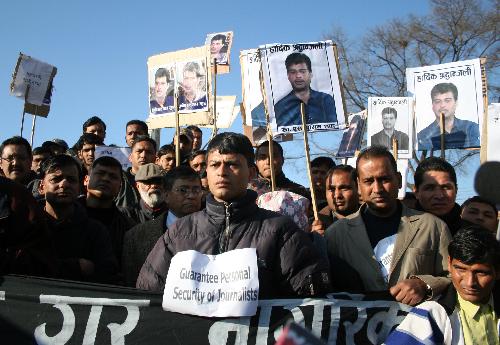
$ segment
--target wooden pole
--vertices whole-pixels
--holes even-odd
[[[30,85],[27,85],[25,96],[25,103],[23,109],[21,124],[20,136],[22,137],[23,135],[24,124],[26,109],[26,104],[28,97],[30,89]]]
[[[394,159],[397,161],[398,159],[398,142],[396,138],[394,136],[392,139],[392,147]]]
[[[31,136],[31,147],[33,147],[34,138],[34,134],[35,130],[36,120],[37,116],[35,115],[33,115],[32,123]],[[35,113],[37,112],[35,109]]]
[[[341,86],[343,85],[341,76],[339,59],[338,58],[338,49],[336,44],[333,44],[333,50],[336,64],[338,80],[339,80],[340,89],[342,100],[342,104],[344,112],[344,123],[347,124],[348,122],[348,115],[346,111],[346,106],[344,92],[344,88]]]
[[[314,218],[316,220],[318,220],[318,212],[316,202],[314,186],[313,184],[310,163],[310,155],[309,150],[307,130],[307,126],[305,114],[305,106],[303,101],[300,106],[301,115],[304,140],[305,153],[306,157],[306,164],[309,181],[311,194]]]
[[[269,145],[269,155],[268,153],[270,163],[271,179],[271,191],[274,192],[276,188],[275,173],[273,164],[274,158],[273,139],[271,127],[270,122],[270,116],[268,110],[267,98],[264,86],[263,76],[262,69],[260,70],[259,76],[261,88],[261,91],[263,99],[264,111],[265,109],[266,127],[267,132],[266,134]]]
[[[213,115],[213,123],[212,138],[216,136],[217,134],[217,113],[216,109],[217,99],[216,100],[217,94],[217,60],[218,59],[214,58],[214,96]]]
[[[175,132],[176,143],[175,147],[176,165],[176,167],[180,166],[180,135],[179,114],[179,98],[178,100],[179,95],[177,92],[174,97],[175,120],[175,127],[176,125]]]
[[[440,113],[440,134],[441,152],[441,158],[444,159],[445,159],[445,118],[444,113]]]

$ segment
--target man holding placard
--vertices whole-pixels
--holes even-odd
[[[295,296],[311,296],[323,294],[330,288],[327,264],[316,251],[307,234],[299,230],[290,218],[259,208],[255,202],[257,194],[247,189],[248,182],[255,173],[253,148],[249,140],[240,134],[226,132],[218,135],[211,140],[207,150],[207,175],[210,192],[206,199],[206,209],[179,219],[158,241],[146,260],[139,275],[136,286],[143,289],[159,291],[163,290],[172,259],[177,253],[192,249],[205,254],[222,254],[236,249],[255,248],[257,256],[259,291],[259,298],[273,298]]]

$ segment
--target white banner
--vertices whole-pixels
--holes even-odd
[[[193,250],[179,252],[172,258],[166,280],[162,306],[164,310],[209,317],[255,316],[258,304],[259,285],[258,276],[256,248],[246,248],[244,249],[237,249],[218,255],[205,255]]]
[[[500,136],[497,134],[500,133],[500,103],[494,103],[489,105],[488,110],[488,115],[487,124],[488,128],[487,145],[487,161],[500,161],[500,150],[497,149],[500,147]]]
[[[37,106],[50,105],[50,98],[46,98],[47,93],[54,68],[54,66],[32,58],[26,55],[21,54],[15,74],[15,78],[12,83],[11,94],[19,98],[25,99],[26,92],[28,85],[30,87],[28,96],[26,102]]]
[[[123,147],[101,146],[96,146],[95,151],[95,160],[102,156],[110,156],[118,160],[121,164],[123,170],[125,170],[132,166],[129,160],[129,156],[131,152],[131,149],[127,147]]]

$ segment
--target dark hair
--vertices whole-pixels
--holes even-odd
[[[374,158],[384,158],[384,157],[388,159],[395,173],[397,173],[397,164],[395,159],[392,153],[384,146],[375,145],[362,150],[358,156],[356,162],[356,171],[358,168],[360,159],[366,159],[368,160]]]
[[[207,151],[205,150],[197,150],[190,153],[188,160],[190,162],[196,158],[197,156],[202,155],[206,156],[207,155]]]
[[[106,125],[102,119],[101,119],[97,116],[93,116],[91,117],[83,123],[83,133],[85,133],[88,126],[89,127],[97,124],[101,124],[103,126],[104,132],[106,129]]]
[[[387,107],[382,110],[381,114],[382,118],[385,114],[394,114],[394,115],[397,120],[397,110],[395,108],[391,107]]]
[[[306,55],[302,53],[295,52],[288,55],[285,61],[285,65],[288,72],[290,66],[293,65],[297,64],[304,63],[306,64],[309,71],[310,72],[312,72],[311,62],[310,58]]]
[[[52,151],[45,147],[39,146],[41,147],[37,147],[32,150],[32,154],[33,156],[38,155],[48,154],[49,156],[52,155]]]
[[[429,157],[420,162],[417,167],[414,174],[414,178],[415,188],[418,190],[423,181],[423,176],[425,172],[432,171],[439,171],[448,173],[451,179],[457,188],[457,179],[456,175],[455,170],[451,164],[445,160],[438,157]]]
[[[349,165],[341,164],[342,165],[337,165],[333,167],[327,172],[327,176],[326,177],[328,182],[329,177],[338,171],[344,172],[350,174],[350,176],[352,180],[356,185],[357,183],[357,170],[353,167]]]
[[[462,203],[461,208],[462,210],[469,205],[469,204],[474,202],[479,203],[485,204],[491,207],[492,209],[495,213],[496,215],[498,212],[498,210],[495,204],[492,202],[480,196],[473,196]]]
[[[157,157],[159,158],[168,153],[174,153],[175,155],[175,145],[171,144],[169,144],[161,146],[157,153]]]
[[[96,159],[95,159],[92,165],[92,169],[96,167],[98,165],[106,167],[117,168],[121,173],[122,169],[122,166],[120,162],[116,159],[114,157],[108,156],[102,156]]]
[[[175,167],[166,173],[164,177],[165,183],[165,187],[167,191],[171,191],[174,184],[178,179],[195,179],[201,181],[198,173],[188,166],[182,165],[181,166]]]
[[[85,144],[97,145],[101,145],[103,144],[101,138],[96,135],[92,133],[83,133],[80,137],[76,144],[72,147],[77,150],[82,150],[82,149]]]
[[[127,122],[126,127],[128,127],[130,125],[136,125],[140,127],[146,133],[148,133],[148,125],[143,121],[135,119],[136,120],[131,120]]]
[[[321,157],[317,157],[311,161],[311,167],[317,167],[326,166],[327,170],[328,170],[336,166],[336,165],[332,158],[324,156],[319,156]]]
[[[247,137],[241,134],[232,132],[225,132],[217,135],[209,142],[207,149],[207,155],[213,151],[218,151],[222,154],[228,154],[232,153],[237,154],[242,154],[246,159],[249,166],[250,166],[254,163],[255,157],[254,151],[251,143]]]
[[[439,83],[434,86],[431,90],[431,99],[433,99],[436,95],[441,94],[447,93],[448,92],[452,92],[454,97],[455,102],[458,98],[458,90],[456,86],[452,83]]]
[[[157,147],[157,145],[155,140],[151,138],[147,135],[139,135],[141,136],[137,136],[131,148],[133,150],[134,147],[140,142],[146,141],[152,144],[154,148],[154,149],[156,153]]]
[[[165,68],[158,68],[156,72],[155,73],[155,81],[158,78],[165,77],[168,82],[169,80],[169,79],[167,71]]]
[[[211,43],[212,41],[221,40],[225,45],[226,41],[226,36],[222,34],[218,34],[214,35],[211,39]]]
[[[284,152],[282,146],[277,142],[273,140],[273,148],[276,147],[277,147],[280,153],[282,158],[284,158]],[[261,147],[269,147],[269,141],[266,140],[259,145],[257,147],[255,151],[256,155],[258,153]]]
[[[2,142],[0,146],[0,154],[3,155],[3,152],[6,146],[11,145],[24,146],[29,156],[32,157],[32,151],[31,146],[28,141],[24,138],[20,136],[14,136],[10,138],[9,138]]]
[[[202,131],[199,127],[194,125],[189,125],[191,126],[187,126],[186,129],[192,132],[197,132],[202,133]]]
[[[493,233],[478,225],[471,224],[469,225],[462,226],[454,236],[448,247],[449,258],[458,260],[468,265],[479,263],[483,263],[490,264],[495,267],[500,267],[500,242],[497,241]]]
[[[68,155],[64,154],[58,154],[60,155],[53,156],[44,161],[41,166],[41,176],[42,178],[46,176],[46,174],[54,172],[55,170],[64,168],[73,165],[77,168],[79,180],[82,181],[82,170],[79,162],[74,158]]]

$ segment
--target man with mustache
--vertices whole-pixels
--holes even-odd
[[[125,234],[125,239],[123,248],[122,267],[126,285],[135,287],[138,274],[146,258],[158,239],[180,218],[197,211],[201,209],[202,190],[199,175],[189,167],[185,166],[180,166],[172,169],[164,177],[165,181],[166,201],[168,207],[168,211],[153,219],[137,225]]]
[[[31,146],[27,140],[19,136],[15,136],[4,141],[0,146],[0,165],[4,176],[9,179],[27,186],[30,182],[36,178],[36,173],[31,170],[32,158],[32,153]]]
[[[332,281],[342,283],[342,289],[353,292],[387,291],[398,301],[410,305],[414,305],[441,293],[449,284],[447,265],[447,246],[452,238],[445,223],[430,214],[410,209],[401,204],[397,199],[398,191],[401,186],[401,175],[397,170],[396,162],[393,156],[384,146],[373,146],[361,152],[356,162],[358,188],[363,204],[357,212],[346,218],[338,220],[327,230],[325,235],[331,266]]]
[[[430,213],[444,221],[447,225],[453,236],[461,225],[461,207],[455,202],[457,194],[457,179],[455,170],[450,163],[438,157],[430,157],[421,161],[415,170],[414,179],[414,193],[417,200],[416,209]]]
[[[153,163],[149,163],[139,167],[139,169],[135,177],[136,185],[140,198],[138,207],[128,207],[124,210],[128,216],[132,218],[136,223],[140,224],[152,219],[157,218],[167,210],[164,174],[160,166]]]
[[[171,259],[176,253],[190,249],[206,254],[219,254],[242,248],[256,248],[259,284],[259,299],[295,296],[312,296],[325,294],[330,288],[327,264],[320,256],[307,234],[299,229],[291,218],[259,208],[256,204],[257,193],[246,188],[251,177],[255,175],[254,153],[250,140],[241,134],[226,132],[217,135],[210,142],[207,149],[207,175],[210,192],[206,199],[206,209],[178,219],[163,236],[159,238],[142,267],[136,284],[138,288],[156,291],[163,291]]]

